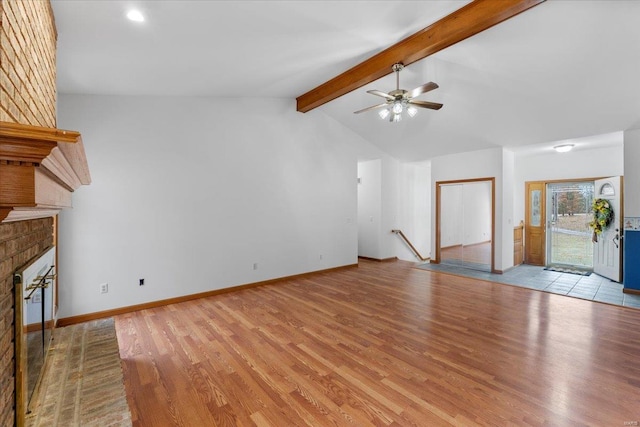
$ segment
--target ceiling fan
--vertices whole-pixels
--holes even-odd
[[[414,100],[415,97],[440,87],[435,83],[431,82],[422,85],[410,91],[399,88],[399,76],[400,72],[404,67],[402,63],[397,63],[392,66],[392,70],[396,73],[396,80],[397,84],[396,89],[388,93],[377,90],[369,90],[368,93],[385,98],[386,102],[359,110],[353,113],[356,114],[377,109],[381,109],[378,114],[383,119],[389,118],[389,122],[399,122],[402,118],[402,113],[406,111],[410,117],[414,117],[417,113],[416,107],[437,110],[441,109],[443,104],[425,101]]]

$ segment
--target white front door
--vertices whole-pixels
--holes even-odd
[[[594,245],[594,257],[593,261],[594,273],[620,283],[622,279],[621,257],[622,253],[620,245],[621,244],[620,233],[622,226],[623,217],[621,209],[621,177],[611,177],[595,181],[595,188],[594,199],[604,199],[608,201],[613,211],[613,219],[610,225],[602,231],[598,237],[598,241]]]

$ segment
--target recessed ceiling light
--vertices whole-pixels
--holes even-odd
[[[574,146],[574,144],[561,144],[563,145],[554,146],[553,149],[560,153],[564,153],[570,151],[571,151]]]
[[[129,10],[126,15],[129,20],[136,22],[144,22],[145,19],[142,13],[138,10]]]

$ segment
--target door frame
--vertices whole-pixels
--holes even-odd
[[[546,227],[547,223],[546,218],[546,192],[547,182],[541,181],[526,181],[524,191],[525,197],[524,226],[524,263],[530,265],[537,265],[542,266],[546,265]],[[531,214],[532,210],[531,193],[533,189],[540,191],[539,207],[540,223],[535,229],[540,229],[542,236],[539,240],[543,247],[534,247],[531,236],[534,228],[531,223]],[[541,261],[537,261],[541,258]]]
[[[460,184],[480,182],[490,182],[491,186],[491,271],[493,273],[499,273],[495,269],[495,246],[496,214],[495,203],[496,199],[495,190],[495,177],[487,177],[485,178],[466,179],[445,181],[437,181],[435,184],[435,225],[436,229],[435,238],[435,258],[430,261],[436,264],[440,264],[441,258],[441,187],[444,185]]]
[[[554,261],[553,257],[554,253],[553,248],[553,228],[552,224],[553,220],[553,216],[547,216],[547,220],[545,256],[547,261],[544,265],[555,267],[569,267],[581,270],[593,270],[593,263],[594,259],[592,250],[591,257],[591,267],[579,264],[568,264]],[[589,180],[569,180],[571,181],[551,182],[547,182],[545,186],[546,198],[547,203],[551,199],[552,194],[549,194],[548,187],[556,185],[564,185],[564,183],[586,184],[590,183],[593,187],[593,196],[595,199],[595,181]],[[590,216],[591,208],[591,203],[586,208],[586,214]],[[552,206],[546,205],[546,212],[548,213],[552,210]],[[588,220],[592,217],[588,216]]]
[[[542,196],[545,204],[545,208],[543,213],[544,217],[543,227],[545,236],[543,240],[544,244],[543,253],[544,258],[542,266],[547,266],[547,247],[546,229],[547,225],[546,210],[546,190],[547,184],[572,182],[591,181],[607,178],[608,177],[589,177],[585,178],[557,179],[546,180],[528,181],[524,182],[524,204],[525,202],[524,211],[525,220],[524,235],[524,264],[537,265],[539,264],[530,264],[526,261],[531,258],[529,256],[530,245],[526,238],[529,234],[528,226],[529,228],[528,216],[530,209],[530,198],[527,190],[530,183],[531,184],[542,184],[543,192]]]

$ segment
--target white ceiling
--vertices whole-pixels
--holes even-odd
[[[380,120],[375,112],[353,115],[353,111],[379,103],[381,99],[364,92],[374,88],[387,92],[396,87],[392,74],[318,108],[393,156],[405,161],[418,161],[445,154],[504,146],[524,154],[545,149],[560,140],[573,140],[579,149],[620,143],[620,130],[640,127],[640,1],[590,1],[550,0],[467,40],[407,67],[400,75],[401,88],[410,89],[432,80],[441,86],[418,99],[445,103],[440,111],[420,110],[418,116],[395,124]],[[60,93],[175,95],[263,97],[295,98],[469,2],[465,1],[132,1],[52,0],[58,32],[58,88]],[[140,25],[126,20],[125,13],[131,6],[143,11],[147,20]]]

